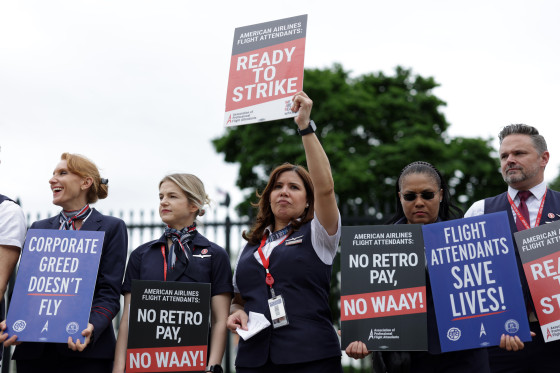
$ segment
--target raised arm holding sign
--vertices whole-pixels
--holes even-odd
[[[261,319],[266,318],[268,324],[251,337],[240,341],[236,361],[236,372],[278,371],[342,372],[340,346],[333,327],[328,299],[332,265],[337,249],[340,236],[340,215],[337,207],[331,170],[328,158],[316,134],[310,115],[313,102],[304,92],[298,92],[294,97],[290,109],[297,113],[295,120],[301,136],[309,172],[301,166],[285,163],[273,169],[263,193],[259,195],[257,218],[249,232],[244,232],[244,237],[248,242],[239,256],[234,275],[235,294],[227,324],[232,332],[246,328],[249,315],[261,314]]]

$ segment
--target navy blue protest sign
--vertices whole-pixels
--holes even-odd
[[[441,347],[443,352],[498,345],[502,334],[516,335],[523,341],[531,341],[524,301],[515,256],[513,241],[506,212],[501,212],[422,226],[423,230],[426,254],[433,295]]]
[[[6,323],[8,335],[18,335],[18,341],[26,341],[66,343],[69,337],[82,339],[81,332],[87,328],[105,232],[89,231],[30,229],[27,234]]]
[[[166,282],[158,281],[132,280],[126,367],[126,372],[206,372],[210,313],[211,283],[190,283],[170,281]]]

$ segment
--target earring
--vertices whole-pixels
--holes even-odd
[[[306,206],[306,208],[309,208],[309,203],[307,203]]]

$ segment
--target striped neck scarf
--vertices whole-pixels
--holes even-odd
[[[196,221],[190,226],[186,227],[181,230],[173,229],[175,228],[166,227],[164,233],[166,237],[172,239],[172,250],[169,250],[167,261],[168,270],[173,270],[177,259],[185,258],[186,264],[192,255],[190,245],[196,232]]]
[[[266,241],[266,244],[275,241],[284,236],[288,233],[291,228],[291,224],[290,224],[285,227],[275,232],[271,233],[268,237]]]
[[[60,214],[59,219],[60,225],[59,230],[76,230],[75,225],[76,220],[85,220],[92,211],[88,203],[82,209],[73,211],[66,211],[62,210]]]

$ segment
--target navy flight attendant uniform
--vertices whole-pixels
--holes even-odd
[[[123,294],[131,292],[131,284],[133,279],[145,280],[172,281],[188,282],[211,283],[211,296],[233,292],[231,268],[228,255],[224,249],[212,242],[196,231],[192,240],[192,257],[193,263],[189,263],[184,271],[180,272],[176,270],[167,273],[167,279],[164,278],[164,268],[167,262],[160,248],[167,248],[167,239],[164,235],[157,240],[143,244],[133,251],[129,259],[122,289]]]
[[[191,242],[192,252],[188,264],[184,255],[176,259],[183,262],[183,266],[179,270],[180,262],[173,271],[167,273],[167,278],[165,278],[166,256],[162,251],[163,246],[164,252],[168,251],[165,233],[157,240],[143,244],[133,251],[129,259],[122,288],[122,295],[131,292],[132,280],[176,281],[194,283],[211,283],[211,296],[227,293],[233,293],[231,268],[228,254],[224,249],[207,239],[196,230]],[[208,354],[210,351],[211,339],[208,348]]]
[[[125,267],[128,241],[126,224],[120,219],[103,215],[93,208],[91,214],[84,220],[81,230],[88,231],[104,231],[105,233],[100,261],[93,298],[89,322],[94,326],[93,339],[82,352],[69,350],[67,343],[47,343],[25,342],[15,348],[13,359],[17,361],[17,372],[70,372],[91,373],[110,372],[112,368],[116,341],[112,321],[120,309],[120,296],[121,282]],[[60,226],[59,215],[33,223],[30,229],[54,229],[58,230]]]
[[[235,368],[245,371],[264,369],[269,362],[286,367],[286,371],[292,371],[296,367],[310,372],[331,371],[322,369],[316,362],[322,361],[332,368],[333,362],[340,364],[341,348],[331,320],[331,312],[328,302],[332,265],[324,264],[313,249],[311,237],[311,222],[306,222],[299,230],[294,232],[273,250],[269,257],[269,270],[274,278],[274,291],[284,299],[288,325],[275,329],[271,326],[261,331],[246,341],[240,338]],[[259,246],[248,244],[240,255],[236,271],[236,283],[240,294],[245,302],[244,307],[246,313],[254,312],[263,313],[272,324],[268,301],[270,294],[269,287],[265,282],[265,270],[254,256]]]

